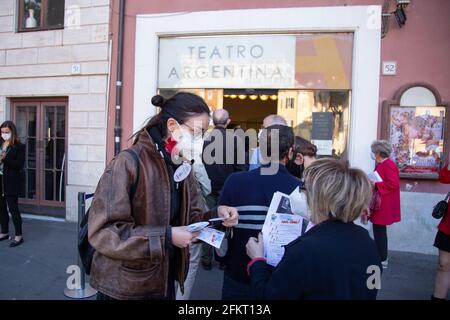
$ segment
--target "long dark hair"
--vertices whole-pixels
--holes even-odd
[[[5,128],[9,128],[11,132],[10,146],[12,146],[20,143],[20,140],[17,133],[17,129],[13,121],[6,121],[1,124],[0,129]],[[6,141],[0,136],[0,143],[2,144]]]
[[[182,124],[192,117],[204,113],[209,115],[210,111],[209,107],[202,98],[194,94],[186,92],[180,92],[167,99],[166,99],[160,95],[156,95],[151,99],[152,104],[161,108],[161,111],[150,119],[145,126],[144,130],[156,126],[164,137],[167,131],[167,120],[170,118],[177,120],[179,124]],[[135,143],[137,142],[139,131],[132,137],[135,137]]]

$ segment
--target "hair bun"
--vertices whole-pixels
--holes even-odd
[[[163,97],[160,95],[157,95],[153,96],[151,100],[152,104],[156,106],[163,107],[165,103],[167,100]]]

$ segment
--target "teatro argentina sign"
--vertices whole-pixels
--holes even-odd
[[[296,41],[295,36],[286,36],[263,35],[259,36],[229,36],[170,38],[161,38],[159,45],[158,74],[158,88],[293,88],[295,80],[295,57]]]

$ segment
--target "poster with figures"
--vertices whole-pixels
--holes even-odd
[[[429,173],[438,171],[443,150],[443,126],[445,114],[445,107],[392,107],[390,117],[390,140],[393,150],[391,157],[403,173]]]

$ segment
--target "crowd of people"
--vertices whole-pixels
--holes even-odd
[[[90,209],[89,224],[89,241],[96,251],[92,263],[90,284],[99,291],[97,299],[189,299],[199,265],[210,271],[215,260],[224,270],[222,300],[256,299],[376,299],[379,286],[368,286],[368,268],[388,268],[387,226],[400,221],[400,186],[399,171],[390,157],[392,149],[387,141],[375,141],[371,146],[375,167],[382,181],[372,182],[364,172],[338,159],[319,157],[317,147],[308,140],[297,136],[280,115],[270,115],[264,119],[256,150],[249,150],[250,142],[235,135],[229,135],[230,116],[226,110],[215,110],[212,115],[213,129],[209,129],[210,109],[202,99],[194,94],[181,92],[168,99],[158,95],[151,100],[160,110],[135,137],[130,152],[122,152],[110,162],[100,180]],[[286,246],[284,256],[275,268],[265,260],[262,228],[275,191],[290,194],[297,188],[305,194],[313,227]],[[435,245],[440,249],[440,262],[434,298],[445,298],[449,285],[449,217],[441,225]],[[187,225],[206,220],[221,217],[223,222],[218,228],[226,233],[220,249],[197,240],[198,232],[188,232]],[[359,218],[362,223],[372,222],[374,239],[360,223],[355,223]],[[441,175],[450,183],[450,165]],[[266,168],[277,168],[268,174]],[[206,159],[206,154],[215,160]]]
[[[97,300],[131,299],[189,300],[199,266],[209,271],[216,263],[223,271],[222,300],[278,299],[376,299],[379,285],[368,286],[369,270],[388,268],[388,226],[401,221],[399,170],[392,159],[392,146],[385,140],[374,141],[370,147],[374,168],[381,180],[375,181],[359,169],[350,167],[345,161],[329,157],[319,157],[317,146],[302,137],[296,136],[283,117],[273,114],[264,119],[254,147],[252,137],[239,128],[231,128],[232,119],[224,108],[212,112],[203,99],[191,93],[179,92],[167,100],[159,95],[152,97],[152,103],[161,109],[134,138],[132,147],[120,153],[108,164],[98,184],[90,210],[88,234],[89,242],[95,250],[90,270],[90,283],[98,291]],[[24,242],[21,216],[18,203],[25,157],[25,145],[21,143],[14,122],[6,121],[1,125],[0,188],[0,241],[11,240],[10,247],[16,247]],[[262,230],[273,196],[277,192],[290,194],[297,189],[305,195],[310,228],[295,240],[286,245],[283,257],[275,268],[266,261]],[[446,299],[450,287],[450,216],[447,212],[440,221],[434,244],[440,252],[432,300]],[[187,225],[208,220],[221,217],[221,224],[214,226],[226,234],[219,249],[197,239],[199,232],[188,232]],[[450,163],[440,170],[440,183],[450,184]],[[15,236],[11,237],[9,231],[9,214],[13,221]],[[373,236],[362,226],[371,221]],[[214,127],[210,129],[211,119]]]

